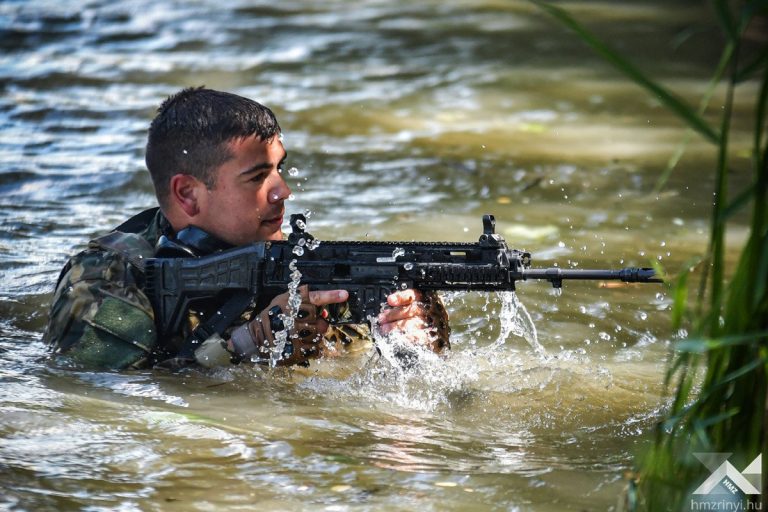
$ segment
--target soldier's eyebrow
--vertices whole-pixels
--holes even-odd
[[[261,162],[243,171],[241,171],[239,175],[242,176],[249,174],[271,169],[273,165],[271,162],[267,161],[265,162]],[[287,151],[284,150],[283,156],[278,164],[278,168],[280,168],[287,158]]]

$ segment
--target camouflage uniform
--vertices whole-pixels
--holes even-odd
[[[153,310],[149,300],[141,290],[143,275],[140,260],[153,257],[155,243],[161,234],[170,231],[170,225],[156,207],[139,214],[109,234],[89,242],[88,248],[71,258],[63,268],[56,287],[44,340],[59,354],[66,353],[71,360],[87,366],[119,369],[146,367],[152,363],[158,347]]]
[[[173,358],[180,349],[185,338],[199,322],[197,315],[191,311],[189,320],[181,332],[169,339],[158,340],[153,309],[149,300],[142,290],[144,276],[142,260],[153,257],[157,242],[161,235],[172,235],[172,228],[157,207],[145,211],[130,219],[109,234],[92,240],[87,249],[72,257],[63,268],[57,284],[44,338],[56,354],[65,354],[74,362],[91,367],[119,369],[137,369],[149,367]],[[448,347],[449,330],[446,313],[441,301],[433,294],[425,294],[425,300],[436,335],[433,349],[440,350]],[[225,351],[226,342],[216,335],[204,343],[195,353],[196,361],[205,366],[214,366],[227,363],[232,355]],[[326,334],[326,340],[338,348],[356,340],[371,339],[367,326],[344,325],[331,327]],[[242,321],[249,320],[253,312],[248,310],[243,316]]]

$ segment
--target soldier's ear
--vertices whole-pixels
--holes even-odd
[[[205,184],[193,176],[186,174],[175,174],[170,181],[170,203],[176,208],[180,209],[186,216],[191,218],[196,216],[200,211],[200,194],[206,189]]]

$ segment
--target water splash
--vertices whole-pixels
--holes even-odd
[[[416,344],[399,330],[385,335],[380,330],[375,319],[371,319],[372,332],[377,351],[363,371],[352,377],[352,388],[359,394],[378,401],[393,403],[401,407],[426,411],[432,411],[443,405],[450,405],[451,398],[455,393],[465,389],[478,378],[478,371],[475,364],[463,358],[448,357],[432,352],[428,347]]]
[[[302,302],[301,296],[298,290],[302,274],[297,267],[297,260],[293,259],[289,264],[291,281],[288,285],[288,311],[279,314],[279,319],[283,322],[284,329],[279,331],[275,332],[275,345],[271,348],[269,362],[270,367],[275,368],[283,356],[284,351],[288,342],[288,333],[293,330],[296,318]]]
[[[499,315],[501,330],[498,339],[492,344],[492,348],[505,344],[506,341],[510,334],[522,337],[530,344],[536,354],[540,356],[546,355],[545,349],[539,342],[535,325],[530,315],[522,302],[520,301],[515,292],[498,292],[497,296],[500,298],[502,305]]]

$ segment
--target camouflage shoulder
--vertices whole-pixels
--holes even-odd
[[[89,248],[94,249],[99,249],[119,254],[129,262],[139,268],[143,268],[143,260],[154,256],[154,248],[145,237],[135,233],[125,233],[118,231],[114,231],[110,233],[97,238],[89,242]]]
[[[135,243],[134,237],[117,237],[109,242],[122,244],[120,253],[93,242],[85,250],[71,258],[64,268],[54,294],[48,324],[44,338],[57,354],[65,354],[73,361],[87,366],[118,369],[144,366],[156,344],[153,308],[146,295],[141,291],[140,284],[143,277],[141,270],[131,260],[140,261],[147,254],[141,244]]]

